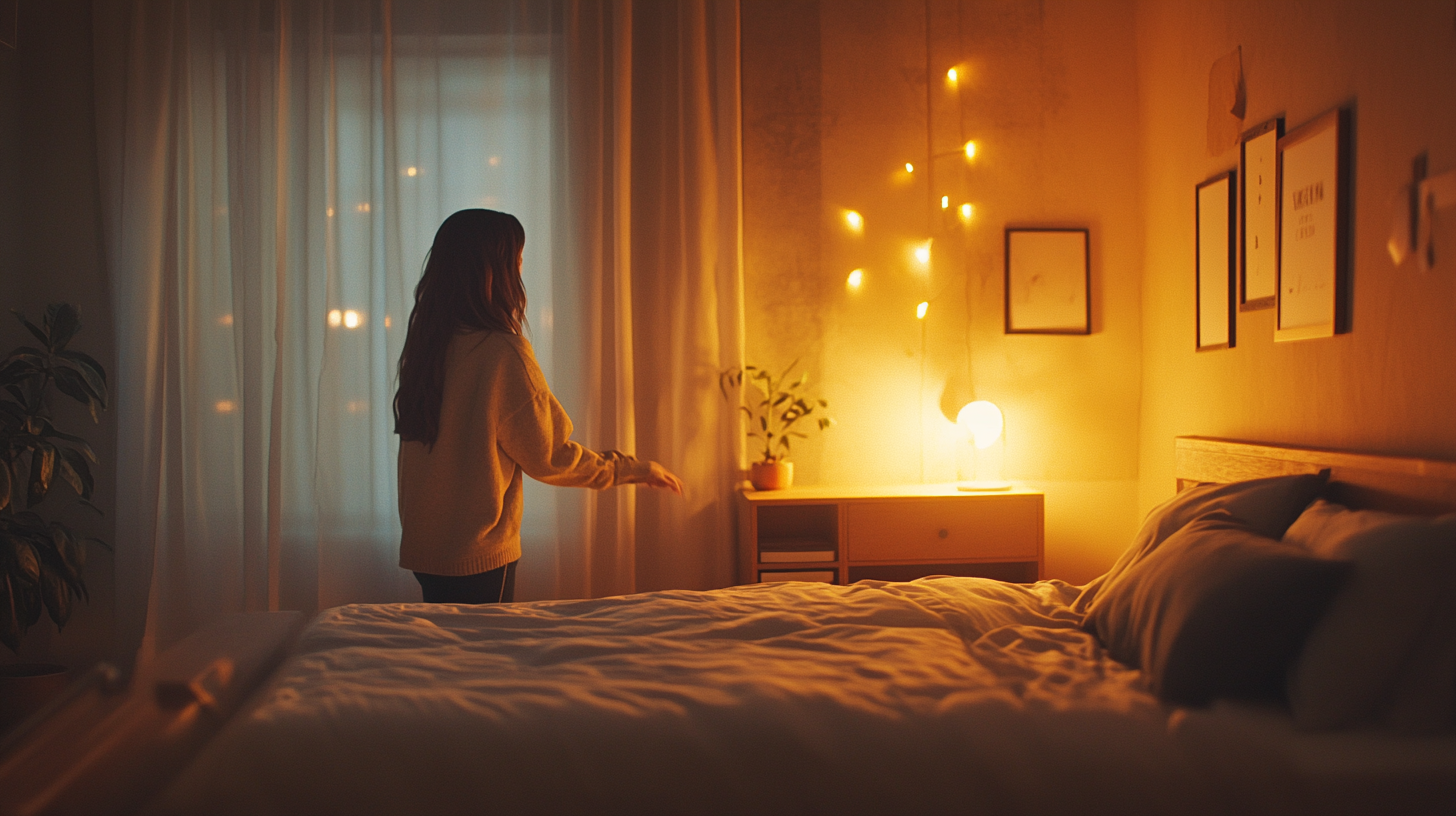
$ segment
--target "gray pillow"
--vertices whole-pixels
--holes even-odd
[[[1289,676],[1288,697],[1297,725],[1312,730],[1376,722],[1406,731],[1439,731],[1456,725],[1456,577],[1456,514],[1436,517],[1409,516],[1373,511],[1354,511],[1322,499],[1312,504],[1288,530],[1283,541],[1323,557],[1350,560],[1353,564],[1352,578],[1311,633]]]
[[[1317,557],[1255,531],[1226,510],[1215,510],[1190,522],[1133,565],[1092,603],[1084,628],[1092,629],[1115,659],[1143,670],[1153,691],[1166,701],[1186,705],[1205,705],[1217,698],[1282,700],[1289,663],[1349,573],[1347,563]]]
[[[1087,584],[1072,606],[1076,612],[1086,613],[1099,594],[1117,582],[1130,567],[1155,550],[1170,536],[1198,517],[1213,510],[1224,510],[1258,534],[1277,540],[1302,512],[1323,490],[1328,480],[1328,470],[1319,473],[1269,477],[1225,484],[1208,484],[1184,490],[1151,511],[1130,546],[1107,573]]]

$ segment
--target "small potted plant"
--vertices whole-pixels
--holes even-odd
[[[798,425],[803,420],[809,420],[816,410],[827,408],[825,399],[807,396],[802,391],[808,380],[807,372],[791,380],[791,373],[798,364],[796,360],[777,375],[766,369],[752,365],[725,370],[720,376],[720,389],[726,399],[733,399],[730,388],[741,394],[743,401],[739,408],[747,418],[749,425],[748,436],[762,443],[761,458],[750,466],[749,480],[757,490],[776,490],[791,487],[793,474],[792,463],[788,461],[793,439],[808,438],[801,430],[809,425]],[[820,415],[811,419],[821,432],[835,422],[832,418]],[[741,389],[745,379],[759,394],[756,398]]]
[[[18,653],[24,633],[46,612],[59,629],[65,625],[76,601],[88,599],[83,573],[88,541],[107,547],[103,541],[84,538],[65,524],[36,512],[57,481],[66,483],[88,508],[95,483],[89,465],[97,460],[86,440],[55,428],[49,408],[53,388],[88,408],[94,422],[107,403],[106,371],[93,357],[67,347],[80,328],[79,314],[72,305],[50,304],[39,327],[15,313],[40,345],[16,347],[0,365],[0,643]],[[24,663],[0,667],[0,729],[65,685],[65,667]]]

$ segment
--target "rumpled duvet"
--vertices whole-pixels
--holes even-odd
[[[1243,769],[1237,785],[1217,771],[1223,728],[1177,729],[1183,717],[1148,693],[1138,672],[1110,659],[1068,606],[1078,591],[1055,580],[1021,586],[975,578],[934,578],[909,583],[767,584],[704,592],[672,591],[602,599],[489,606],[355,605],[321,612],[256,702],[229,724],[152,809],[166,813],[352,814],[559,813],[626,814],[755,813],[1204,813],[1258,809],[1264,800],[1298,810],[1309,792],[1289,787],[1277,762]],[[1269,785],[1286,787],[1269,800]]]

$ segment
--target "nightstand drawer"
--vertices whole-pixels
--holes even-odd
[[[880,561],[982,559],[1039,558],[1043,504],[1041,494],[1008,494],[991,496],[928,498],[889,502],[885,501],[853,502],[845,508],[848,557],[852,561]]]

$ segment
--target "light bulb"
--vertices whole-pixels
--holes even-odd
[[[847,280],[847,285],[852,289],[857,289],[861,286],[863,278],[863,269],[854,269],[849,274]]]
[[[952,68],[947,71],[947,78],[949,82],[954,83],[958,82],[958,73],[956,68]]]
[[[960,206],[960,215],[963,220],[970,220],[974,212],[972,204],[965,203]]]
[[[342,320],[344,327],[351,329],[355,329],[360,325],[361,319],[359,312],[352,310],[348,310],[343,313]]]
[[[929,265],[931,255],[930,246],[928,244],[917,247],[914,251],[914,255],[917,261],[923,265]]]
[[[967,158],[970,159],[975,157],[977,151],[977,147],[975,141],[967,141],[964,146],[964,152]]]
[[[978,400],[965,405],[958,413],[956,423],[969,434],[973,443],[977,449],[985,449],[994,444],[1000,436],[1004,428],[1004,418],[1000,409],[993,402]]]
[[[907,173],[914,173],[914,167],[912,163],[907,162],[904,166]]]
[[[940,204],[942,209],[947,209],[949,206],[949,196],[942,196]]]
[[[857,211],[851,210],[846,210],[844,216],[847,226],[852,230],[857,232],[863,230],[864,221],[863,217]]]
[[[336,328],[343,324],[343,313],[337,309],[328,311],[327,318],[328,325]]]
[[[916,308],[916,313],[917,319],[924,319],[928,310],[928,302],[920,302]]]

